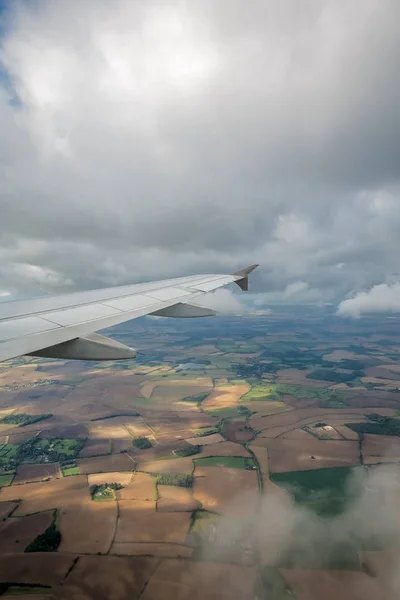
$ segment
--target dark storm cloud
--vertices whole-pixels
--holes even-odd
[[[2,291],[18,291],[31,287],[49,290],[66,286],[89,287],[196,272],[233,270],[244,263],[260,262],[264,267],[253,275],[255,289],[302,299],[340,300],[398,275],[397,257],[400,249],[400,131],[399,106],[400,6],[397,0],[307,0],[300,5],[294,0],[255,0],[250,11],[241,1],[148,2],[81,0],[78,19],[65,0],[12,4],[4,30],[0,58],[9,83],[0,90],[0,270]]]

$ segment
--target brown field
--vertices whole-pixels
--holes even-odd
[[[282,439],[289,440],[296,440],[300,441],[305,440],[309,440],[312,435],[312,434],[305,430],[301,428],[297,428],[299,429],[293,429],[286,432],[281,435]]]
[[[143,461],[138,463],[137,470],[143,471],[151,473],[160,473],[179,474],[188,475],[192,474],[193,470],[193,461],[189,458],[178,458],[176,459],[157,460],[148,462]]]
[[[380,366],[381,369],[386,369],[393,372],[394,373],[400,373],[400,365],[398,364],[385,364]]]
[[[154,444],[152,448],[144,449],[140,449],[133,447],[129,453],[135,461],[141,462],[152,462],[153,460],[164,459],[167,457],[174,459],[175,457],[173,453],[174,450],[185,447],[190,447],[185,440],[177,440],[173,443],[167,444],[156,444],[154,439],[152,439],[153,444]]]
[[[380,366],[377,367],[368,367],[365,371],[366,376],[370,378],[377,379],[378,383],[381,382],[383,383],[385,379],[388,380],[399,380],[399,375],[394,369],[390,370],[386,368],[383,368]]]
[[[24,464],[19,466],[13,481],[13,485],[31,482],[45,481],[49,479],[60,478],[62,475],[58,463],[49,463],[47,464]]]
[[[7,435],[8,440],[5,440],[6,443],[19,444],[25,443],[27,441],[32,438],[36,434],[29,432],[22,431],[17,433],[17,432]]]
[[[366,464],[372,464],[378,462],[387,462],[400,461],[400,441],[395,436],[379,435],[365,434],[362,447],[363,450],[364,460]]]
[[[82,474],[122,471],[133,471],[135,467],[135,461],[127,452],[122,454],[118,454],[88,458],[80,459],[77,462],[78,465]]]
[[[227,441],[217,444],[203,447],[202,451],[200,455],[196,455],[196,458],[208,457],[213,456],[226,456],[247,457],[251,454],[240,444],[232,442]]]
[[[230,511],[240,514],[253,514],[256,507],[258,487],[257,475],[255,471],[248,471],[243,469],[208,466],[206,467],[196,467],[195,472],[195,479],[193,493],[194,498],[201,503],[204,509],[214,512],[223,513]]]
[[[18,505],[18,503],[9,501],[7,502],[0,502],[0,521],[2,521],[6,519],[14,510]]]
[[[359,452],[358,443],[354,441],[340,440],[320,440],[312,438],[303,441],[293,440],[287,440],[280,438],[268,441],[267,445],[269,457],[269,463],[271,472],[283,472],[341,466],[350,466],[359,464]]]
[[[79,558],[77,564],[67,577],[65,582],[60,591],[58,598],[62,600],[88,600],[92,599],[101,600],[137,600],[141,594],[151,576],[159,563],[159,559],[143,557],[135,558],[108,556],[84,556]]]
[[[237,565],[231,565],[220,563],[192,562],[173,559],[164,559],[155,572],[142,595],[140,600],[181,600],[254,600],[254,587],[256,579],[256,574],[254,568]]]
[[[59,424],[49,427],[50,423],[48,422],[52,419],[47,419],[49,420],[43,421],[43,426],[41,422],[39,422],[38,425],[42,425],[39,437],[44,438],[65,438],[69,439],[76,438],[86,438],[88,434],[88,428],[83,424],[73,424],[71,425]]]
[[[156,512],[152,502],[153,509],[146,509],[139,505],[134,501],[119,501],[119,516],[115,538],[115,542],[119,543],[134,542],[153,542],[179,544],[184,544],[191,524],[191,514],[188,512],[174,513],[168,512]]]
[[[320,380],[310,379],[306,376],[312,371],[308,370],[305,371],[296,369],[282,369],[277,372],[277,383],[287,384],[304,385],[311,388],[326,388],[330,386],[331,382]]]
[[[16,584],[38,584],[52,586],[59,585],[63,580],[73,565],[74,555],[64,555],[60,553],[36,553],[16,554],[6,554],[1,556],[0,582],[12,582]]]
[[[149,399],[153,397],[167,397],[170,399],[179,399],[205,391],[206,388],[213,389],[213,381],[208,377],[203,377],[205,376],[195,378],[183,377],[180,379],[178,375],[174,379],[146,382],[141,388],[141,395]],[[176,388],[183,388],[180,390]]]
[[[130,436],[152,435],[152,432],[146,425],[141,418],[120,416],[92,422],[89,425],[89,434],[92,439],[115,439],[126,438]]]
[[[280,569],[281,573],[293,591],[295,597],[299,600],[314,600],[318,599],[329,600],[336,600],[340,598],[352,600],[388,600],[388,597],[377,581],[364,573],[359,571],[319,571],[315,570],[307,571],[298,570]]]
[[[162,558],[191,558],[193,553],[193,549],[182,545],[163,543],[139,543],[130,542],[126,543],[114,543],[109,554],[121,556],[152,556]]]
[[[159,400],[177,401],[183,398],[195,395],[206,391],[212,388],[211,380],[209,380],[204,384],[200,384],[188,385],[185,380],[179,386],[177,381],[171,381],[170,385],[162,383],[155,387],[151,396],[151,400]]]
[[[177,442],[184,440],[193,436],[193,431],[190,429],[184,429],[180,430],[178,429],[175,431],[171,431],[167,433],[156,433],[156,439],[158,443],[163,445]]]
[[[358,439],[358,433],[357,433],[344,425],[336,425],[335,428],[338,433],[343,437],[348,440],[353,440],[357,441]]]
[[[349,405],[354,408],[364,408],[373,412],[378,412],[381,414],[387,414],[383,411],[391,410],[394,415],[396,410],[400,408],[400,402],[396,399],[396,395],[390,392],[386,392],[386,398],[381,398],[377,397],[378,392],[381,394],[385,392],[379,392],[375,389],[372,396],[367,395],[368,392],[363,393],[363,395],[357,396],[348,400]]]
[[[203,410],[217,410],[234,406],[238,403],[239,399],[251,389],[249,384],[244,385],[225,385],[214,389],[202,403]]]
[[[245,403],[246,407],[253,411],[257,413],[257,416],[268,415],[272,415],[291,410],[289,406],[284,402],[280,401],[261,401],[246,401]],[[287,398],[286,396],[283,398]]]
[[[254,431],[245,429],[246,423],[245,419],[238,419],[225,422],[223,430],[225,436],[229,441],[238,442],[247,442],[254,436]]]
[[[190,444],[195,445],[206,446],[212,444],[216,444],[220,442],[224,442],[225,440],[220,434],[216,433],[207,436],[201,437],[195,437],[187,438],[186,441]]]
[[[135,472],[129,484],[126,484],[126,487],[117,492],[117,500],[148,500],[153,501],[155,497],[155,484],[152,477],[148,473]]]
[[[163,485],[158,487],[158,491],[157,510],[167,512],[192,511],[199,508],[198,502],[193,498],[193,493],[191,489],[174,486],[165,486]]]
[[[343,409],[309,408],[299,408],[278,414],[261,417],[256,414],[249,418],[249,425],[256,431],[268,430],[276,427],[280,427],[290,429],[290,426],[295,426],[291,428],[297,428],[307,424],[315,423],[322,421],[332,425],[337,424],[340,419],[344,423],[349,422],[355,418],[362,422],[365,414],[370,414],[376,412],[372,409],[357,410],[353,408]],[[388,416],[395,416],[395,411],[390,408],[388,409],[379,409],[379,413]]]
[[[168,413],[160,413],[157,417],[154,415],[146,416],[146,423],[156,432],[156,436],[160,433],[169,433],[182,430],[195,429],[207,426],[213,426],[219,421],[218,417],[213,417],[204,413],[196,412],[195,413],[179,412],[175,412]]]
[[[99,456],[106,455],[110,453],[110,440],[106,439],[87,439],[84,446],[81,451],[79,455],[80,458],[85,458],[95,456]]]
[[[140,391],[141,395],[145,398],[150,399],[154,389],[157,385],[160,382],[154,381],[156,382],[147,382],[142,385],[140,389]]]
[[[114,501],[97,502],[89,500],[83,503],[77,504],[76,503],[63,506],[59,514],[59,529],[61,533],[61,543],[59,547],[59,552],[76,553],[86,553],[95,554],[98,552],[107,553],[112,543],[117,521],[117,503]]]
[[[16,498],[23,499],[12,516],[20,516],[36,512],[40,512],[61,507],[66,501],[69,504],[84,502],[89,499],[89,493],[86,476],[79,475],[77,476],[51,480],[46,482],[21,484],[17,486],[12,485],[1,489],[0,496],[0,501],[14,501]]]
[[[49,511],[23,517],[14,518],[12,517],[3,522],[0,526],[0,554],[15,552],[15,553],[24,552],[25,548],[39,535],[43,533],[52,523],[54,519],[54,511]]]
[[[120,453],[126,450],[131,450],[132,448],[132,438],[128,437],[130,438],[120,439],[115,439],[111,441],[111,447],[112,445],[111,451],[115,454]]]
[[[130,472],[110,472],[106,473],[97,473],[88,475],[88,486],[97,485],[102,485],[106,483],[119,483],[124,486],[128,486],[132,480],[133,474]]]
[[[365,384],[369,383],[376,384],[386,387],[383,389],[391,389],[396,388],[400,386],[400,382],[398,379],[384,378],[383,377],[379,378],[371,376],[361,377],[361,381],[364,385]],[[395,376],[398,377],[398,374]]]

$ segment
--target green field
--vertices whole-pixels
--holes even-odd
[[[282,487],[291,492],[296,502],[302,503],[314,500],[323,500],[335,498],[345,498],[347,494],[348,479],[352,472],[359,469],[363,469],[365,467],[336,467],[334,468],[329,468],[288,472],[270,474],[270,479]]]
[[[255,466],[255,462],[253,458],[235,457],[207,457],[203,458],[193,459],[194,464],[199,467],[210,466],[222,466],[228,468],[234,468],[243,469],[250,468]]]
[[[19,454],[20,446],[16,444],[0,444],[0,471],[11,471],[17,466]]]
[[[242,396],[241,401],[251,400],[276,400],[281,398],[277,394],[276,389],[277,385],[253,385],[250,390],[246,394]]]
[[[291,384],[278,384],[253,385],[250,391],[241,398],[242,401],[250,400],[277,401],[281,401],[286,394],[294,397],[299,400],[317,400],[321,402],[321,405],[332,408],[338,408],[347,406],[345,393],[342,392],[338,393],[326,388],[312,388]]]
[[[80,475],[80,470],[78,466],[73,466],[75,467],[68,467],[62,468],[62,473],[64,477],[78,475]]]
[[[14,472],[12,473],[4,473],[0,474],[0,487],[4,487],[10,485],[14,477],[15,473]]]
[[[25,413],[12,413],[0,420],[0,423],[3,424],[16,425],[20,427],[35,423],[49,418],[53,416],[51,413],[32,415]]]

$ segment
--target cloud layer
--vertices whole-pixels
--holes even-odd
[[[386,312],[400,312],[400,282],[392,284],[384,284],[376,285],[366,292],[359,292],[353,297],[345,300],[341,302],[338,308],[337,314],[345,316],[359,317],[363,313]]]
[[[9,10],[1,13],[0,86],[0,280],[2,293],[94,287],[197,272],[231,271],[256,261],[263,265],[254,275],[254,289],[285,296],[317,297],[321,301],[338,301],[399,275],[400,225],[400,141],[398,57],[400,53],[400,4],[395,0],[349,0],[346,4],[323,0],[305,0],[300,8],[297,0],[254,0],[251,12],[238,0],[195,0],[191,3],[124,0],[80,0],[78,17],[65,0],[9,3]]]

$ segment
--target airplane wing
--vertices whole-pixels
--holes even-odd
[[[203,294],[234,282],[244,290],[248,290],[248,275],[259,265],[253,265],[229,275],[219,275],[215,274],[191,276],[153,282],[45,297],[21,301],[11,301],[0,303],[0,362],[23,355],[70,359],[93,360],[114,360],[136,357],[136,350],[94,332],[145,315],[183,318],[213,316],[216,312],[191,303]]]

